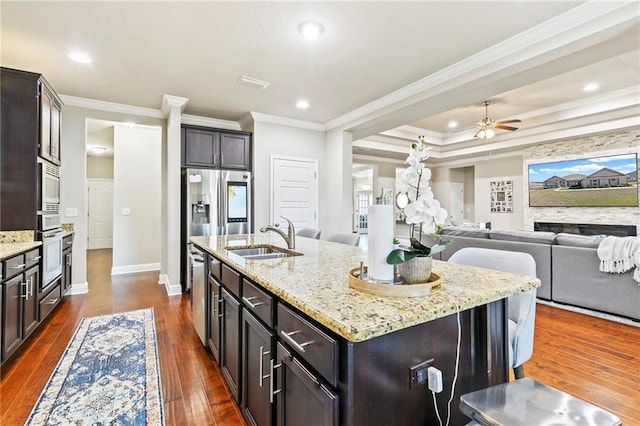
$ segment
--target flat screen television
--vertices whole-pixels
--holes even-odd
[[[637,154],[628,154],[533,164],[528,165],[529,191],[529,207],[638,207],[638,201]]]

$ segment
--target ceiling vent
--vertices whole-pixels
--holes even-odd
[[[238,82],[242,84],[260,87],[260,88],[265,89],[270,85],[270,83],[265,81],[261,80],[251,77],[243,75],[241,75],[238,80]]]

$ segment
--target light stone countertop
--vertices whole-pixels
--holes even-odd
[[[349,287],[348,270],[359,266],[361,261],[367,262],[367,251],[362,248],[307,238],[297,237],[295,251],[304,255],[276,259],[248,260],[228,252],[225,248],[229,246],[244,246],[258,244],[270,244],[286,248],[284,241],[279,235],[270,233],[203,237],[191,237],[191,241],[274,294],[349,341],[356,342],[369,339],[453,314],[458,306],[462,311],[541,286],[539,279],[507,273],[434,260],[433,271],[442,276],[442,288],[428,296],[411,298],[403,297],[382,297],[359,292]]]
[[[13,256],[20,253],[25,252],[42,245],[42,242],[38,241],[30,241],[28,242],[4,243],[0,243],[0,260],[4,260]]]

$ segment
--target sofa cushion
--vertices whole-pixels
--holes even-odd
[[[448,227],[441,230],[441,235],[447,235],[468,237],[477,238],[481,238],[488,239],[490,230],[485,228],[472,228],[452,227]]]
[[[589,235],[591,236],[566,233],[559,233],[556,237],[556,244],[566,246],[571,246],[589,248],[597,248],[602,241],[607,235]]]
[[[491,230],[489,234],[489,239],[501,240],[547,244],[553,244],[557,235],[552,232],[531,231],[509,230]]]

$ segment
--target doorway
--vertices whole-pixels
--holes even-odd
[[[98,179],[88,178],[88,220],[89,224],[88,229],[88,249],[109,249],[113,248],[113,179]]]
[[[309,228],[318,228],[317,207],[318,181],[317,176],[318,164],[317,160],[300,158],[271,156],[271,186],[272,190],[270,202],[270,223],[281,223],[281,217],[285,217],[292,221],[296,229]]]

